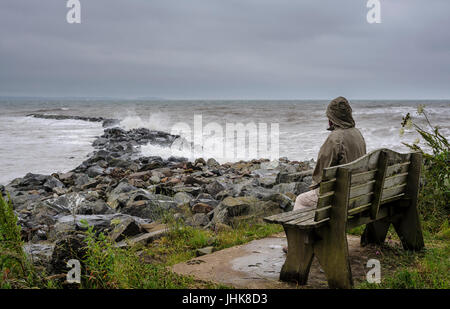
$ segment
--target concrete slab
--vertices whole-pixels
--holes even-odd
[[[177,264],[173,266],[173,271],[183,275],[189,275],[201,280],[213,282],[239,288],[261,289],[298,288],[328,288],[326,278],[318,263],[317,258],[313,260],[307,286],[300,286],[282,282],[278,280],[280,271],[285,259],[285,255],[281,248],[287,244],[284,233],[262,239],[253,241],[243,245],[226,249],[196,258],[186,262]],[[361,248],[359,244],[360,238],[349,234],[348,239],[350,260],[354,281],[359,282],[365,279],[366,270],[365,266],[369,258],[376,258],[376,248],[370,246]]]

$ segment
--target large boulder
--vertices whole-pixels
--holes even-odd
[[[70,270],[67,266],[67,262],[72,259],[78,260],[81,264],[85,258],[87,253],[85,240],[86,235],[79,233],[73,233],[65,236],[56,242],[54,247],[48,268],[49,273],[54,274],[65,274]]]
[[[219,182],[218,181],[214,181],[207,185],[206,186],[206,192],[213,196],[215,196],[220,192],[225,189],[225,186]]]
[[[141,229],[140,226],[133,218],[129,217],[130,218],[125,218],[116,224],[113,230],[110,234],[109,236],[112,241],[114,241],[118,242],[130,237],[135,236],[141,233]]]
[[[254,197],[247,196],[243,197],[226,197],[214,210],[214,215],[212,220],[212,224],[220,223],[230,225],[235,225],[244,220],[256,219],[273,214],[280,213],[281,211],[278,203],[271,201],[261,201]]]
[[[116,223],[123,222],[129,218],[132,218],[138,224],[150,223],[152,220],[146,220],[141,218],[135,217],[125,214],[108,214],[106,215],[71,215],[63,216],[58,218],[56,223],[50,233],[50,238],[53,239],[59,238],[61,235],[65,235],[69,234],[74,231],[82,231],[86,230],[88,226],[92,227],[94,231],[98,232],[102,232],[108,234],[112,232]]]
[[[130,197],[126,205],[126,206],[121,209],[121,213],[127,214],[141,218],[150,219],[155,221],[160,219],[164,217],[166,213],[176,208],[177,204],[172,197],[167,196],[158,194],[152,194],[148,193],[144,194],[138,191]]]
[[[127,182],[120,182],[111,192],[107,193],[107,202],[110,207],[114,209],[125,205],[128,199],[129,192],[137,190],[137,188],[131,185]]]
[[[304,182],[293,182],[289,183],[281,183],[274,186],[273,189],[278,193],[286,194],[289,193],[296,195],[309,191],[310,189],[308,184]]]

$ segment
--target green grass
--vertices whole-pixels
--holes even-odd
[[[82,288],[134,288],[153,289],[162,288],[167,289],[190,288],[224,288],[225,286],[207,282],[198,281],[191,277],[181,276],[170,271],[169,267],[177,263],[186,261],[196,257],[196,250],[210,245],[219,250],[245,243],[255,239],[263,238],[281,231],[281,227],[258,222],[240,224],[233,229],[227,229],[217,232],[186,226],[174,221],[169,222],[170,229],[168,235],[156,241],[147,247],[138,246],[127,249],[120,249],[115,247],[104,234],[96,235],[92,228],[88,228],[86,241],[87,245],[87,252],[86,257],[83,261],[85,271],[82,277]]]
[[[234,246],[243,244],[256,239],[260,239],[277,233],[282,232],[282,226],[268,224],[258,221],[254,222],[247,222],[239,224],[232,229],[224,229],[217,232],[176,224],[172,224],[168,235],[156,241],[148,248],[144,251],[150,258],[164,265],[170,266],[180,262],[186,261],[195,257],[197,249],[203,248],[209,246],[213,246],[215,250],[220,250]]]
[[[381,260],[381,266],[386,268],[387,275],[383,275],[383,270],[381,284],[367,283],[362,283],[357,287],[364,289],[450,289],[450,246],[448,242],[435,240],[426,244],[428,248],[421,253],[414,253],[406,251],[396,250],[389,252]],[[389,272],[389,268],[394,269]]]

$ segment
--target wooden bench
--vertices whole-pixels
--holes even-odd
[[[351,288],[353,284],[349,260],[346,230],[362,225],[366,225],[361,241],[362,246],[371,243],[382,245],[392,222],[405,250],[421,250],[424,246],[422,231],[417,208],[419,180],[423,156],[418,152],[402,154],[386,149],[378,149],[350,163],[324,169],[319,191],[318,208],[310,210],[297,210],[264,218],[266,222],[283,225],[288,240],[288,253],[280,274],[280,280],[296,282],[301,285],[306,285],[312,260],[315,255],[325,273],[330,288]]]

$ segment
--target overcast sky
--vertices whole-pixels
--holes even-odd
[[[172,99],[328,99],[341,95],[356,99],[450,99],[450,0],[381,0],[382,24],[367,24],[367,0],[109,0],[81,0],[82,7],[81,24],[67,24],[66,19],[66,0],[0,0],[0,96],[97,96],[120,97],[158,97]]]

